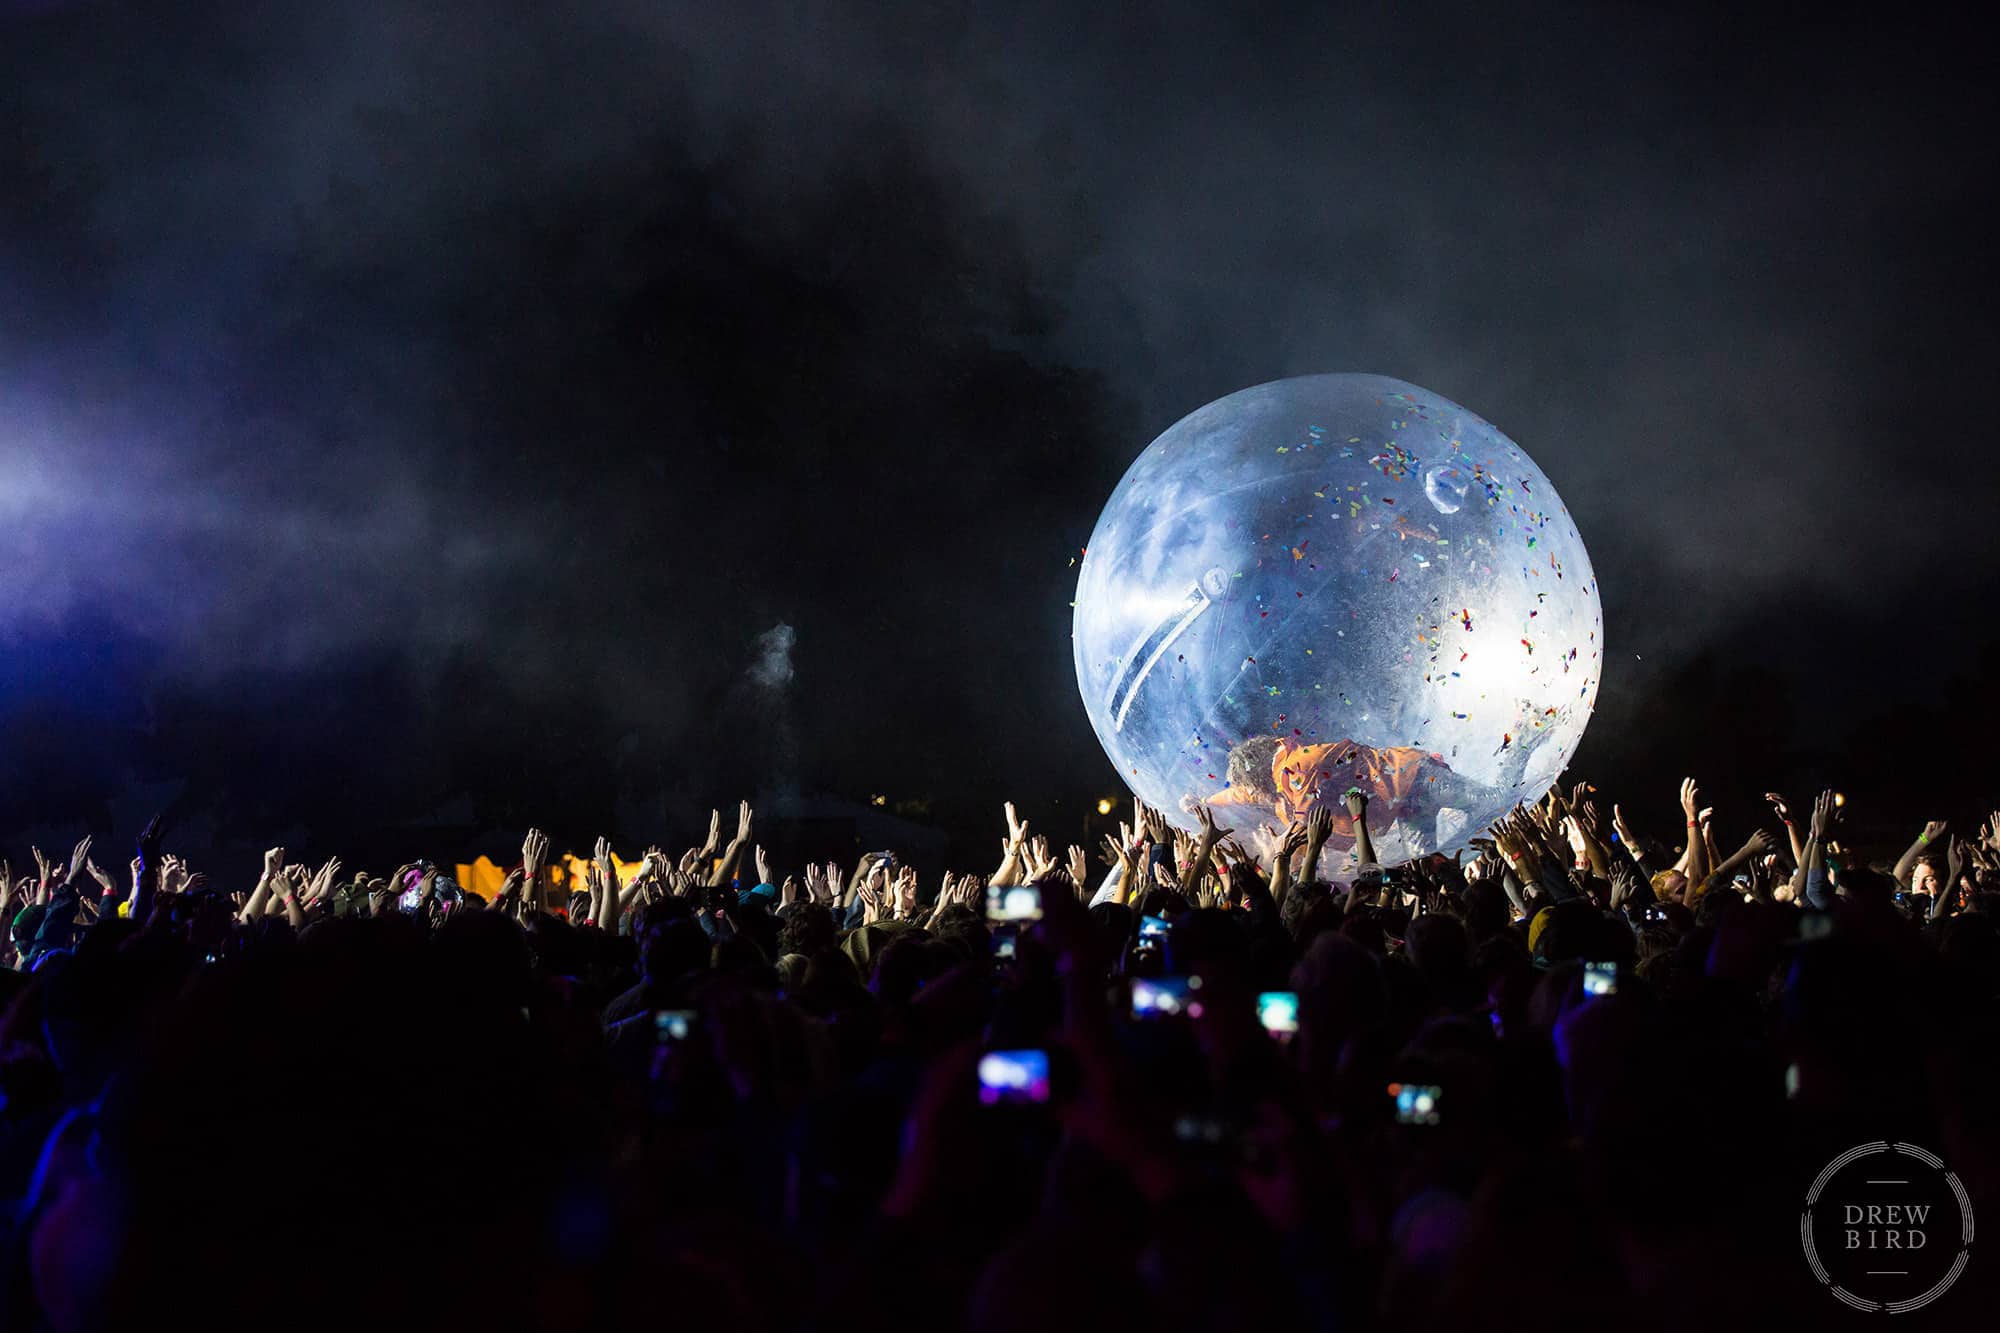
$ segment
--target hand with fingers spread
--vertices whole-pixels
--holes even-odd
[[[773,878],[770,864],[765,849],[759,845],[754,848],[754,854],[753,858],[758,884],[770,884],[776,882]]]
[[[1072,844],[1067,848],[1066,867],[1071,878],[1077,885],[1082,886],[1089,882],[1089,863],[1087,854],[1081,846]]]
[[[1045,879],[1058,869],[1058,865],[1050,850],[1047,838],[1041,835],[1033,835],[1027,843],[1025,882],[1036,882]]]

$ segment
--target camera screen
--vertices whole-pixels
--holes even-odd
[[[1198,987],[1198,978],[1133,978],[1131,985],[1131,1011],[1134,1018],[1150,1018],[1186,1015],[1198,1018],[1201,1011],[1199,1002],[1191,998],[1191,992]]]
[[[1267,1032],[1282,1039],[1298,1032],[1298,999],[1295,992],[1287,991],[1261,992],[1257,998],[1258,1019]]]
[[[1049,1057],[1045,1050],[991,1051],[982,1056],[978,1068],[980,1099],[984,1105],[1047,1103],[1050,1095]]]
[[[1164,941],[1168,933],[1169,925],[1166,918],[1154,915],[1145,915],[1141,917],[1139,935],[1140,941],[1158,943]]]
[[[1439,1106],[1441,1099],[1441,1089],[1434,1085],[1391,1083],[1387,1088],[1396,1108],[1397,1123],[1416,1125],[1435,1125],[1439,1123]]]
[[[656,1036],[660,1042],[684,1042],[689,1036],[695,1015],[691,1010],[660,1010],[655,1012]]]
[[[1033,885],[1009,886],[989,886],[987,897],[987,916],[989,920],[1014,922],[1038,920],[1042,914],[1040,888]]]
[[[1618,968],[1616,963],[1594,963],[1588,962],[1584,964],[1583,985],[1585,994],[1592,996],[1615,994],[1618,989]]]

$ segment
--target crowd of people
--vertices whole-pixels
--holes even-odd
[[[1892,865],[1848,847],[1832,792],[1796,811],[1782,799],[1733,846],[1689,779],[1672,838],[1655,838],[1585,784],[1520,807],[1462,853],[1381,867],[1361,791],[1331,801],[1355,835],[1345,849],[1325,803],[1286,828],[1227,828],[1200,806],[1188,832],[1143,806],[1098,848],[1056,847],[1009,806],[997,868],[928,875],[884,852],[848,864],[772,865],[749,804],[679,856],[654,847],[626,868],[600,838],[580,884],[559,886],[537,830],[491,902],[420,861],[381,876],[269,854],[254,886],[218,884],[168,852],[157,820],[115,877],[84,842],[18,876],[1,866],[0,1179],[7,1228],[0,1329],[125,1329],[169,1315],[202,1327],[909,1329],[1537,1328],[1747,1326],[1832,1313],[1799,1251],[1800,1194],[1828,1158],[1862,1140],[1922,1143],[1952,1163],[1980,1205],[1999,1183],[2000,815],[1968,837],[1931,823]],[[1939,1311],[1973,1318],[1993,1283],[1975,1268]]]

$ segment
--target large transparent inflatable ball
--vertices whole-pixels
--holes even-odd
[[[1138,457],[1105,506],[1083,557],[1074,614],[1074,656],[1082,697],[1106,753],[1136,795],[1192,831],[1195,802],[1209,803],[1224,827],[1279,829],[1321,807],[1332,813],[1334,852],[1352,854],[1354,832],[1344,798],[1355,787],[1369,795],[1368,826],[1383,864],[1460,848],[1518,801],[1540,797],[1563,770],[1585,730],[1599,685],[1603,645],[1599,593],[1585,546],[1554,487],[1527,454],[1487,421],[1444,397],[1388,377],[1332,373],[1246,388],[1203,407],[1168,429]]]

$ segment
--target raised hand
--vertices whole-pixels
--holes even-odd
[[[837,862],[829,861],[825,868],[826,883],[832,898],[838,900],[844,891],[846,883],[846,875]]]
[[[1692,824],[1697,822],[1697,812],[1699,808],[1699,794],[1696,780],[1692,777],[1686,777],[1680,786],[1679,799],[1687,822]]]
[[[522,848],[522,862],[525,881],[531,885],[539,883],[539,877],[546,866],[549,848],[548,838],[541,830],[531,828],[525,836]]]
[[[1081,846],[1071,844],[1067,851],[1067,869],[1073,881],[1080,887],[1089,881],[1089,866],[1087,854]]]
[[[1027,877],[1030,881],[1045,878],[1059,868],[1058,864],[1051,854],[1047,838],[1041,835],[1035,835],[1029,840],[1027,856]]]
[[[1102,838],[1105,847],[1099,858],[1109,867],[1121,866],[1134,854],[1129,837],[1123,838],[1117,835],[1105,834]],[[1121,824],[1121,833],[1127,832]]]
[[[312,877],[308,887],[304,904],[308,906],[314,905],[331,893],[334,880],[341,866],[341,862],[336,858],[327,861]]]
[[[1015,805],[1011,801],[1005,803],[1003,808],[1008,827],[1008,843],[1010,848],[1018,852],[1022,849],[1028,836],[1028,823],[1018,818]]]
[[[1811,838],[1824,843],[1831,829],[1834,807],[1834,793],[1830,788],[1821,792],[1814,802],[1811,818],[1810,831]]]
[[[796,904],[800,899],[800,884],[797,878],[787,875],[780,886],[780,906],[788,906]]]
[[[698,864],[700,860],[711,858],[721,850],[721,817],[719,809],[712,809],[706,838],[703,844],[692,853]],[[692,871],[693,867],[684,864],[681,868],[685,871]]]
[[[898,914],[906,919],[914,916],[917,908],[918,888],[918,880],[915,870],[907,865],[898,869],[895,882],[895,903]]]
[[[1772,805],[1774,812],[1782,823],[1791,823],[1788,802],[1781,794],[1774,791],[1765,793],[1764,799]]]
[[[161,839],[163,834],[163,816],[156,813],[141,830],[136,841],[136,851],[151,864],[158,859]]]
[[[49,890],[53,884],[53,868],[52,864],[39,847],[31,847],[31,852],[38,868],[37,886],[40,890]]]
[[[1196,802],[1194,812],[1201,830],[1201,842],[1211,851],[1222,839],[1231,835],[1236,831],[1232,828],[1223,828],[1218,826],[1211,808],[1207,804]]]
[[[776,883],[772,877],[770,864],[764,848],[760,845],[754,848],[754,864],[759,884]]]
[[[84,873],[84,866],[87,861],[92,839],[87,835],[75,845],[68,865],[65,884],[75,883]]]

